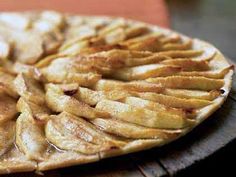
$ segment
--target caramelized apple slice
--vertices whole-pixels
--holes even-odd
[[[117,27],[112,30],[109,31],[102,35],[103,39],[104,37],[106,42],[108,44],[116,44],[130,38],[136,37],[145,33],[148,31],[147,28],[142,25],[136,25],[136,26],[125,28],[124,27],[124,26]]]
[[[171,60],[166,60],[161,63],[169,65],[175,65],[181,67],[183,71],[206,71],[210,69],[210,67],[207,61],[202,60],[198,61],[199,60],[185,59],[169,59]]]
[[[137,25],[131,26],[125,29],[125,32],[126,40],[132,38],[139,36],[140,36],[149,32],[149,30],[145,25],[141,25],[139,24]]]
[[[59,57],[55,59],[54,59],[53,55],[51,58],[46,58],[44,61],[46,62],[47,66],[43,67],[42,68],[41,70],[43,74],[49,82],[54,82],[58,83],[62,82],[67,79],[68,78],[66,78],[69,72],[74,72],[76,71],[74,67],[73,66],[73,61],[68,57]],[[55,57],[57,57],[56,55]]]
[[[125,21],[126,20],[119,18],[121,19],[117,19],[113,21],[109,24],[100,30],[99,30],[98,34],[102,36],[112,31],[113,31],[118,28],[122,27],[126,27],[127,25]]]
[[[94,73],[90,72],[92,73],[68,73],[67,77],[68,78],[64,80],[64,83],[77,83],[82,86],[89,87],[98,81],[101,77],[101,75],[99,74]]]
[[[112,44],[110,45],[115,44],[116,44],[124,40],[125,40],[126,36],[125,37],[125,32],[123,28],[118,28],[108,33],[104,36],[106,44]]]
[[[166,51],[158,52],[158,54],[170,57],[174,59],[177,58],[185,58],[196,57],[202,54],[204,52],[201,50],[169,50],[171,51]]]
[[[152,77],[167,76],[172,75],[180,71],[181,69],[180,67],[172,65],[153,64],[149,64],[151,65],[146,65],[128,68],[124,68],[114,71],[111,77],[118,79],[130,81],[131,80],[141,80],[146,79]]]
[[[27,100],[28,100],[37,104],[43,104],[45,100],[45,97],[44,90],[40,82],[33,78],[23,73],[19,74],[18,75],[14,81],[15,88],[20,96],[21,96]]]
[[[63,44],[59,49],[60,53],[69,55],[70,56],[76,55],[80,53],[85,49],[85,50],[91,47],[98,47],[104,45],[105,45],[105,41],[102,37],[96,36],[96,34],[95,32],[94,36],[88,36],[93,34],[89,34],[89,33],[93,31],[86,31],[86,33],[83,32],[84,34],[76,36],[76,38],[69,39],[65,42]],[[78,30],[77,32],[79,32]],[[88,34],[86,34],[87,32]]]
[[[61,84],[60,87],[66,95],[70,95],[83,102],[90,105],[95,105],[100,101],[103,99],[114,100],[119,100],[128,96],[130,96],[130,94],[126,91],[117,90],[107,91],[96,91],[86,88],[77,86],[79,85],[77,84]]]
[[[169,114],[178,115],[178,116],[186,118],[189,115],[186,115],[192,112],[188,112],[182,109],[171,108],[171,107],[163,105],[164,104],[159,104],[159,103],[143,99],[135,97],[131,97],[131,96],[125,98],[121,101],[127,104],[135,107],[148,109],[153,111],[162,112],[166,112],[169,116]]]
[[[183,128],[189,125],[189,124],[188,120],[182,117],[177,115],[169,114],[168,112],[162,111],[156,112],[158,111],[152,111],[147,109],[139,108],[115,101],[106,100],[102,100],[96,105],[96,109],[110,113],[112,116],[118,119],[132,123],[148,127],[157,128],[168,128],[170,129]]]
[[[97,90],[109,91],[114,90],[122,90],[129,91],[146,92],[154,92],[159,93],[163,91],[164,89],[164,88],[156,84],[152,84],[144,81],[135,81],[126,83],[126,82],[117,81],[113,80],[109,80],[101,79],[94,85],[94,88]]]
[[[134,52],[136,51],[134,51],[132,55],[134,55],[134,57],[129,59],[127,62],[126,66],[135,66],[149,64],[158,63],[164,60],[171,59],[167,56],[161,55],[157,53],[153,53],[149,56],[139,57],[139,55],[136,59]]]
[[[198,99],[209,100],[211,101],[218,97],[221,93],[221,92],[217,90],[213,90],[209,92],[205,91],[195,90],[177,89],[165,89],[165,92],[164,90],[163,94],[177,97],[182,98],[193,98]]]
[[[94,56],[108,58],[113,58],[120,59],[124,58],[124,60],[128,59],[129,58],[140,58],[149,57],[153,55],[153,53],[152,52],[144,51],[135,51],[116,49],[111,49],[113,50],[99,52],[95,54],[91,55]]]
[[[86,25],[73,25],[75,26],[70,26],[66,31],[66,39],[67,39],[65,43],[64,43],[62,48],[61,49],[66,45],[71,44],[72,44],[77,41],[85,39],[91,38],[95,36],[96,36],[96,29],[93,27]]]
[[[179,98],[172,96],[165,95],[153,93],[138,93],[138,94],[141,98],[149,100],[163,104],[170,107],[180,108],[189,109],[194,109],[201,108],[208,105],[212,103],[211,101],[205,100],[196,99],[192,98],[192,99]]]
[[[6,38],[7,41],[11,41],[13,45],[14,44],[11,57],[15,60],[13,61],[17,60],[23,63],[30,64],[34,64],[42,55],[44,51],[43,48],[43,43],[41,38],[40,35],[39,35],[32,31],[26,30],[28,31],[24,31],[14,30],[10,28],[7,28],[2,25],[0,31],[2,37],[3,35],[5,39]]]
[[[68,55],[71,56],[79,54],[82,50],[82,49],[90,47],[89,46],[89,40],[79,40],[79,41],[73,44],[74,45],[64,46],[61,48],[59,53],[64,55]]]
[[[166,130],[150,128],[145,127],[126,122],[115,119],[105,119],[97,118],[91,121],[94,124],[101,129],[106,132],[120,136],[128,138],[139,139],[149,139],[153,138],[162,139],[167,139],[177,137],[177,135],[181,133],[181,130]]]
[[[164,87],[171,88],[175,88],[192,89],[203,90],[207,91],[220,89],[224,84],[224,80],[220,79],[211,79],[203,77],[198,76],[200,77],[182,76],[171,76],[163,78],[159,77],[155,78],[150,78],[145,81],[147,81],[153,83],[155,83]]]
[[[79,64],[85,64],[90,66],[91,65],[95,67],[97,66],[100,67],[107,67],[113,69],[117,69],[125,67],[136,66],[154,63],[156,63],[163,60],[168,59],[167,57],[156,54],[147,57],[139,58],[134,58],[127,56],[125,56],[125,53],[123,58],[122,54],[123,56],[122,52],[121,55],[117,54],[117,56],[106,56],[110,54],[108,54],[101,52],[102,53],[94,54],[90,55],[86,57],[77,57],[76,60],[78,63]],[[128,54],[126,55],[130,55],[132,54]]]
[[[31,116],[25,113],[21,113],[21,115],[17,118],[16,125],[16,143],[18,147],[22,151],[23,151],[27,158],[40,161],[43,160],[43,155],[46,150],[48,146],[48,144],[45,138],[44,132],[43,128],[34,121]]]
[[[129,67],[132,66],[136,66],[149,64],[158,63],[161,61],[169,59],[169,57],[162,55],[157,54],[159,53],[154,53],[151,55],[146,57],[134,58],[136,57],[126,59],[124,62],[125,62],[125,66]]]
[[[18,74],[23,73],[30,76],[31,77],[37,80],[45,81],[45,79],[39,69],[34,66],[21,63],[17,62],[15,62],[12,69],[14,73]]]
[[[0,92],[0,126],[1,124],[1,123],[14,118],[14,117],[17,113],[16,108],[16,100],[9,96],[5,94]]]
[[[15,122],[11,121],[7,121],[9,122],[1,123],[0,126],[0,157],[12,146],[15,140]]]
[[[162,50],[161,41],[160,43],[159,36],[155,36],[148,38],[143,40],[143,41],[131,44],[126,46],[129,50],[140,51],[144,51],[157,52],[161,50]]]
[[[94,91],[86,88],[80,87],[79,88],[78,92],[75,92],[77,93],[73,95],[75,98],[84,102],[87,104],[91,105],[95,105],[100,101],[103,99],[114,100],[119,100],[126,97],[130,95],[128,92],[118,90],[108,91]]]
[[[128,46],[136,45],[140,45],[142,42],[144,45],[145,41],[146,41],[146,42],[154,40],[154,41],[158,42],[161,37],[163,37],[163,35],[159,33],[155,32],[157,33],[151,33],[144,35],[133,38],[125,41],[120,44]],[[144,51],[145,51],[145,49],[141,49]]]
[[[41,13],[39,18],[35,21],[34,22],[32,26],[33,30],[35,31],[40,35],[43,42],[44,52],[46,55],[51,54],[57,52],[57,50],[60,46],[62,42],[64,37],[61,32],[62,27],[64,26],[64,22],[63,15],[53,11],[46,11]]]
[[[125,46],[123,46],[119,44],[106,44],[104,45],[97,45],[89,47],[85,48],[87,47],[82,48],[79,52],[76,53],[78,54],[85,55],[99,53],[97,52],[108,51],[114,49],[127,49],[127,47]]]
[[[64,39],[64,38],[63,34],[58,30],[60,29],[55,29],[54,31],[50,31],[46,33],[42,33],[41,35],[42,41],[43,39],[44,53],[46,55],[48,55],[56,53],[61,45]]]
[[[174,43],[178,43],[182,40],[181,39],[180,35],[176,34],[173,34],[173,35],[166,37],[161,38],[160,40],[162,44],[163,46],[163,44]]]
[[[15,89],[13,82],[14,80],[14,75],[13,75],[8,72],[3,68],[0,67],[0,90],[4,92],[10,96],[14,98],[18,98],[19,96]]]
[[[43,58],[34,65],[35,67],[41,69],[39,68],[43,68],[49,66],[52,61],[60,58],[66,58],[69,56],[65,55],[53,54],[55,55],[51,55],[44,57],[46,58]]]
[[[48,67],[41,69],[41,70],[43,74],[49,82],[58,83],[77,83],[81,85],[82,86],[88,86],[93,84],[97,82],[101,77],[101,75],[92,72],[94,72],[91,68],[91,73],[88,69],[88,73],[82,73],[84,72],[83,70],[85,67],[84,68],[78,67],[81,65],[76,65],[75,61],[69,58],[60,58],[51,62],[51,63]]]
[[[184,41],[183,43],[175,43],[177,44],[168,43],[163,46],[162,45],[162,50],[166,51],[171,50],[185,50],[190,49],[192,45],[192,41],[190,40],[186,40],[188,41]]]
[[[48,84],[47,87],[46,97],[46,101],[48,105],[53,111],[58,112],[66,111],[75,115],[84,117],[88,119],[92,119],[98,117],[109,117],[109,114],[105,113],[106,112],[99,111],[82,102],[79,101],[73,97],[69,96],[64,94],[62,88],[61,90],[60,86],[52,84]]]
[[[80,118],[64,112],[63,112],[57,116],[52,117],[48,122],[45,128],[47,139],[52,143],[58,147],[62,149],[75,151],[86,154],[92,154],[97,153],[101,151],[107,150],[112,148],[117,147],[111,140],[107,139],[108,138],[101,135],[103,134],[98,133],[94,127],[89,123]]]
[[[223,69],[216,70],[206,71],[198,71],[186,72],[182,71],[184,72],[179,72],[178,75],[185,76],[201,76],[214,79],[223,79],[226,74],[232,69],[234,68],[233,65],[230,66]]]
[[[109,24],[111,23],[108,18],[104,17],[106,18],[86,18],[82,20],[82,19],[83,18],[76,16],[78,17],[74,17],[73,22],[69,24],[73,25],[72,26],[80,24],[81,22],[82,21],[84,20],[88,26],[95,28],[96,30],[100,30],[104,28]]]
[[[28,115],[32,116],[35,120],[40,121],[46,121],[49,117],[50,112],[49,108],[46,107],[46,105],[38,105],[32,102],[28,101],[21,97],[18,101],[17,104],[17,110],[22,113],[26,113]]]
[[[118,46],[115,44],[105,44],[105,41],[103,37],[99,36],[93,36],[95,37],[70,40],[60,47],[59,52],[61,54],[65,54],[71,56],[75,56],[79,54],[87,54],[94,53],[105,50],[108,50],[112,48]],[[106,48],[107,46],[107,49]]]
[[[23,32],[25,33],[20,32],[16,32],[12,37],[14,41],[15,45],[14,52],[14,57],[19,61],[26,64],[33,64],[37,62],[43,54],[44,53],[42,37],[41,39],[40,35],[30,32]]]

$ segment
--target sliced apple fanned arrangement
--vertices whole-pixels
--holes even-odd
[[[108,157],[120,155],[164,145],[184,135],[208,117],[223,104],[230,90],[233,72],[233,66],[229,64],[219,50],[205,42],[187,37],[181,34],[155,26],[121,18],[80,16],[64,14],[52,11],[43,11],[41,12],[9,13],[0,13],[0,157],[0,174],[27,171],[41,171],[97,161]]]

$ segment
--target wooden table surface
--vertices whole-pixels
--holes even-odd
[[[236,146],[234,141],[236,136],[236,85],[223,107],[216,112],[213,116],[186,136],[162,148],[156,148],[147,151],[104,160],[96,163],[67,168],[46,172],[44,176],[53,177],[87,177],[91,176],[102,177],[147,177],[170,176],[174,175],[181,176],[197,176],[222,172],[226,175],[232,171],[234,165],[229,163],[229,159],[233,160],[236,156]],[[171,19],[171,27],[180,32],[207,40],[213,43],[225,53],[226,55],[234,60],[235,53],[234,46],[236,27],[235,23],[236,11],[235,9],[236,1],[232,0],[171,0],[167,1]],[[89,14],[107,14],[124,16],[168,27],[169,24],[167,11],[164,5],[164,1],[158,0],[148,0],[144,1],[136,0],[117,0],[113,1],[103,0],[86,0],[86,2],[71,0],[63,0],[59,1],[53,0],[46,1],[26,0],[21,0],[21,4],[17,6],[12,2],[20,2],[17,0],[9,0],[7,1],[0,1],[0,10],[17,10],[52,8],[58,10]],[[9,175],[3,176],[20,177],[36,177],[37,175],[33,173],[20,173],[22,174]],[[53,6],[59,2],[65,6]],[[76,3],[76,6],[71,7],[70,3]],[[104,5],[95,5],[94,2],[96,2]],[[115,2],[109,5],[106,4],[110,2]],[[106,7],[105,11],[100,7]]]

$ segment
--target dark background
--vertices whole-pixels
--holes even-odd
[[[169,8],[171,24],[171,28],[187,35],[192,36],[203,39],[212,43],[224,53],[228,57],[235,61],[236,61],[236,14],[236,0],[168,0],[167,3]]]
[[[236,0],[167,0],[167,4],[169,9],[171,24],[171,28],[187,35],[196,37],[208,41],[212,43],[224,53],[227,57],[236,62]],[[236,176],[236,168],[234,163],[236,156],[236,141],[233,141],[224,148],[220,150],[209,158],[197,163],[191,167],[179,173],[177,176],[206,176],[207,174],[210,176],[216,175],[221,176]]]

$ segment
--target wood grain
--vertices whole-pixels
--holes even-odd
[[[135,165],[129,156],[123,157],[117,157],[113,159],[107,159],[103,161],[92,164],[84,165],[75,167],[67,168],[60,170],[60,172],[61,176],[66,177],[78,177],[76,176],[83,177],[88,177],[92,176],[97,177],[129,177],[143,177],[142,173],[137,169]]]
[[[131,155],[134,163],[137,167],[142,173],[145,177],[152,177],[163,176],[167,176],[168,174],[166,170],[164,169],[159,161],[157,156],[153,154],[154,152],[151,150],[141,153],[137,153],[133,155]]]
[[[202,160],[211,155],[218,150],[222,148],[235,139],[236,135],[236,103],[233,99],[229,98],[224,104],[221,109],[220,109],[212,116],[201,125],[200,124],[197,128],[181,139],[177,140],[177,141],[166,146],[162,153],[160,154],[159,159],[162,164],[168,172],[169,174],[173,175],[182,170],[190,166],[196,162]]]

